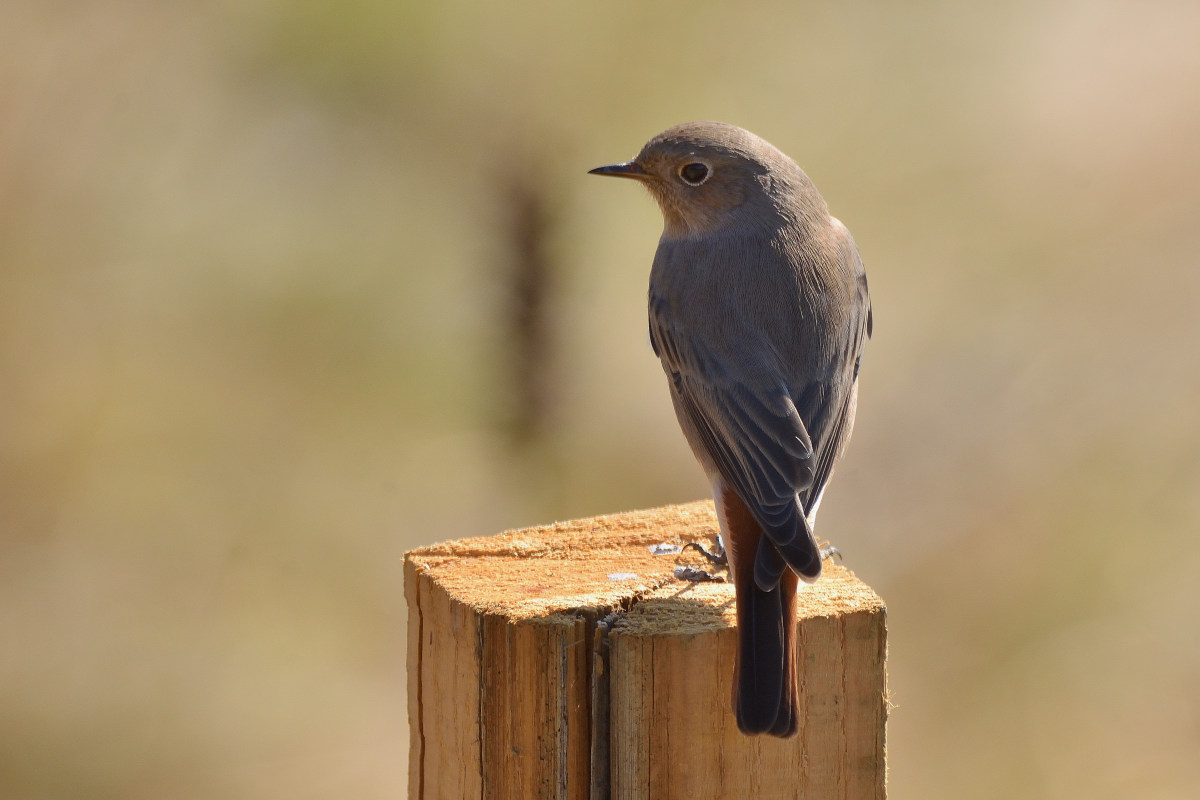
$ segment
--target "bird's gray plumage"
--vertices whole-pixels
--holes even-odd
[[[755,135],[729,124],[702,122],[677,126],[650,140],[633,161],[593,171],[636,178],[653,193],[664,215],[664,230],[651,270],[649,293],[650,341],[668,377],[674,407],[688,442],[712,482],[735,577],[740,641],[737,710],[739,726],[746,732],[791,736],[797,726],[790,626],[795,614],[795,577],[780,587],[788,568],[809,582],[820,576],[821,559],[811,527],[824,488],[853,428],[861,352],[872,327],[872,311],[864,268],[848,229],[829,214],[825,202],[804,172],[787,156]]]
[[[820,573],[820,560],[808,520],[853,426],[859,358],[872,322],[865,272],[850,234],[840,222],[829,216],[811,183],[792,160],[770,147],[770,159],[752,158],[749,172],[764,192],[741,203],[751,225],[727,224],[708,231],[661,238],[651,273],[649,297],[650,340],[668,375],[677,414],[696,455],[711,475],[718,474],[746,501],[776,547],[759,551],[756,573],[764,590],[776,585],[785,562],[810,581]]]

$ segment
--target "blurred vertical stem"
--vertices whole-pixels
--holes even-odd
[[[514,169],[502,176],[499,195],[504,206],[502,239],[506,298],[503,311],[508,360],[508,383],[511,400],[510,410],[503,424],[511,441],[522,448],[538,443],[543,436],[552,404],[550,374],[553,348],[549,318],[549,305],[553,290],[553,266],[548,244],[552,221],[550,192],[538,179],[537,169]],[[524,159],[514,159],[514,164],[525,164]]]

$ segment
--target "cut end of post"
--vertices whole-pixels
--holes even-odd
[[[786,795],[880,798],[885,795],[886,651],[885,609],[882,599],[844,567],[830,562],[818,583],[800,587],[797,640],[802,721],[800,735],[783,741],[741,735],[729,707],[736,647],[733,587],[728,583],[680,581],[676,568],[713,569],[695,550],[674,551],[692,540],[712,544],[718,529],[711,501],[585,519],[428,546],[406,554],[405,579],[409,613],[410,798],[553,797],[762,796],[764,774]]]

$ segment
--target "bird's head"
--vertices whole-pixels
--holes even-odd
[[[707,235],[719,231],[732,224],[745,225],[775,224],[804,210],[810,192],[823,209],[823,203],[805,174],[792,160],[763,139],[736,126],[715,122],[690,122],[669,129],[651,139],[632,161],[594,168],[589,173],[636,179],[645,185],[660,205],[665,220],[665,235],[669,238]]]

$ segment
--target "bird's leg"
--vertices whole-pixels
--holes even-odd
[[[692,548],[701,554],[711,563],[720,566],[728,566],[728,560],[723,546],[718,536],[716,548],[713,550],[706,549],[700,542],[689,542],[683,545],[683,549]]]

